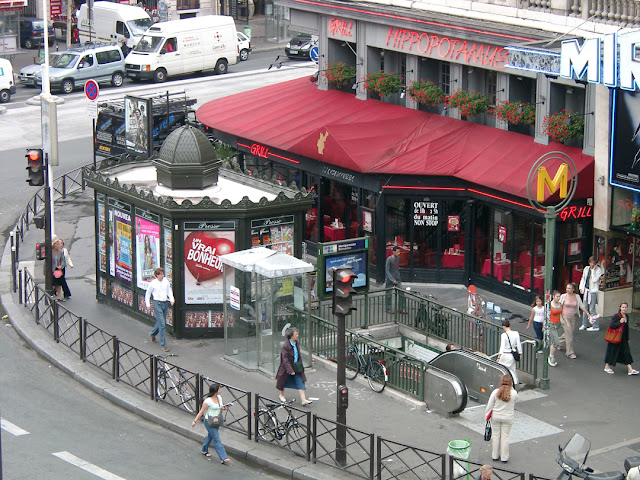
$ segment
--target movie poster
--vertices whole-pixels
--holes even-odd
[[[110,258],[109,267],[109,272],[112,277],[116,276],[115,275],[115,258],[114,235],[114,230],[113,209],[109,208],[108,214],[109,218],[108,244],[109,250],[109,260]]]
[[[235,252],[235,227],[235,222],[185,222],[184,257],[185,268],[184,273],[185,304],[223,304],[223,281],[222,272],[223,268],[219,256]],[[231,286],[233,279],[233,268],[227,268],[227,289]],[[199,230],[190,231],[192,227]],[[208,230],[202,230],[203,226]]]
[[[106,210],[104,202],[104,198],[103,200],[97,202],[98,220],[98,246],[99,266],[99,270],[104,273],[106,273],[107,261],[106,236]]]
[[[126,149],[144,155],[149,155],[149,135],[150,125],[149,108],[151,105],[151,100],[126,96],[125,99],[125,111]]]
[[[154,270],[160,266],[159,260],[160,242],[160,230],[159,225],[143,218],[136,217],[136,238],[137,272],[137,286],[146,290],[149,284],[154,277]]]
[[[124,281],[132,283],[132,260],[131,256],[132,252],[131,215],[121,210],[113,209],[113,213],[115,233],[115,246],[114,250],[115,258],[115,277]]]

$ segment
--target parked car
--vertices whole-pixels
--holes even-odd
[[[318,36],[304,33],[300,33],[292,38],[291,41],[286,44],[285,48],[285,52],[288,58],[297,58],[310,59],[310,50],[312,46],[316,46],[318,43]]]
[[[20,19],[20,43],[22,47],[29,49],[44,45],[44,37],[45,21],[41,19],[24,17]],[[49,26],[48,33],[48,42],[49,46],[53,45],[55,41],[55,33],[53,28]]]
[[[93,79],[102,84],[109,83],[115,87],[119,87],[123,84],[125,76],[125,63],[123,54],[119,46],[115,44],[88,44],[81,46],[73,47],[54,56],[49,68],[50,85],[52,90],[60,90],[64,93],[71,93],[76,86],[84,86],[87,80]],[[42,75],[39,71],[35,76],[35,85],[42,86]]]
[[[241,32],[237,32],[238,42],[239,59],[242,61],[247,61],[249,54],[252,50],[250,40],[245,34]]]
[[[6,59],[0,59],[0,103],[4,103],[9,102],[12,94],[16,93],[16,86],[15,84],[12,65],[10,61]]]
[[[29,65],[21,69],[18,75],[18,79],[21,85],[29,87],[35,87],[35,77],[37,73],[41,72],[43,60],[42,58],[37,60],[41,63],[38,63]],[[49,59],[50,57],[49,64],[55,62],[54,58],[63,52],[55,52],[50,54]]]

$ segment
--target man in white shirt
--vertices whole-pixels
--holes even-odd
[[[160,334],[160,344],[162,350],[168,352],[170,348],[166,347],[165,329],[167,313],[168,313],[169,303],[173,306],[175,302],[170,282],[165,277],[165,270],[162,268],[157,268],[154,272],[154,280],[151,281],[147,289],[145,297],[146,308],[152,307],[150,303],[153,299],[153,305],[156,322],[154,327],[150,334],[152,343],[156,343],[156,335]]]
[[[599,323],[596,316],[596,306],[601,276],[604,274],[603,270],[598,264],[595,258],[592,255],[589,259],[589,265],[584,268],[578,291],[583,295],[583,302],[591,316],[596,318],[594,321],[593,326],[589,326],[589,317],[584,313],[582,325],[579,330],[585,330],[592,332],[599,331]]]

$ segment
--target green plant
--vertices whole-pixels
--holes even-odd
[[[488,112],[489,114],[494,116],[498,119],[502,120],[514,125],[534,125],[536,116],[536,106],[531,104],[520,102],[504,102]]]
[[[475,91],[469,92],[462,90],[458,90],[447,97],[446,102],[450,107],[459,109],[461,115],[465,117],[472,117],[480,113],[487,112],[490,104],[490,100],[489,96]]]
[[[336,86],[337,87],[343,87],[352,82],[356,75],[356,67],[348,65],[342,62],[334,62],[329,64],[327,68],[323,73],[327,79],[328,83]]]
[[[217,159],[223,159],[230,158],[236,155],[237,152],[235,148],[231,146],[220,141],[217,141],[213,144]]]
[[[382,71],[377,71],[379,72],[368,73],[364,79],[366,89],[370,92],[375,92],[382,96],[388,96],[399,92],[403,89],[404,85],[402,76],[393,73],[386,73]]]
[[[584,121],[582,116],[573,112],[567,112],[564,108],[563,110],[552,115],[545,117],[543,127],[544,133],[550,136],[555,141],[561,143],[573,138],[582,138],[584,134]]]
[[[414,82],[407,90],[407,94],[417,102],[426,105],[435,106],[444,102],[446,97],[444,91],[439,87],[429,80],[425,81],[421,80]]]

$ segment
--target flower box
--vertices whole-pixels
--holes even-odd
[[[364,78],[365,87],[369,93],[373,92],[381,96],[388,96],[400,92],[404,88],[403,77],[393,73],[386,73],[382,71],[370,73]]]
[[[467,117],[473,117],[481,113],[485,113],[489,109],[490,101],[489,96],[478,92],[469,92],[462,90],[458,90],[447,97],[446,100],[447,105],[452,108],[457,108],[462,116]]]
[[[348,65],[342,62],[334,62],[329,64],[327,68],[323,73],[330,85],[334,85],[338,88],[351,87],[355,81],[356,73],[356,67]]]
[[[432,82],[420,80],[413,83],[407,90],[407,94],[415,101],[421,104],[431,106],[436,106],[445,102],[446,96],[443,90]]]
[[[544,133],[550,136],[555,141],[561,143],[571,139],[579,139],[583,137],[584,133],[584,123],[583,116],[574,112],[569,112],[564,109],[544,118],[543,128]]]
[[[536,113],[536,106],[531,104],[520,102],[504,102],[489,111],[489,115],[495,116],[498,119],[513,125],[526,125],[528,126],[535,125]]]

